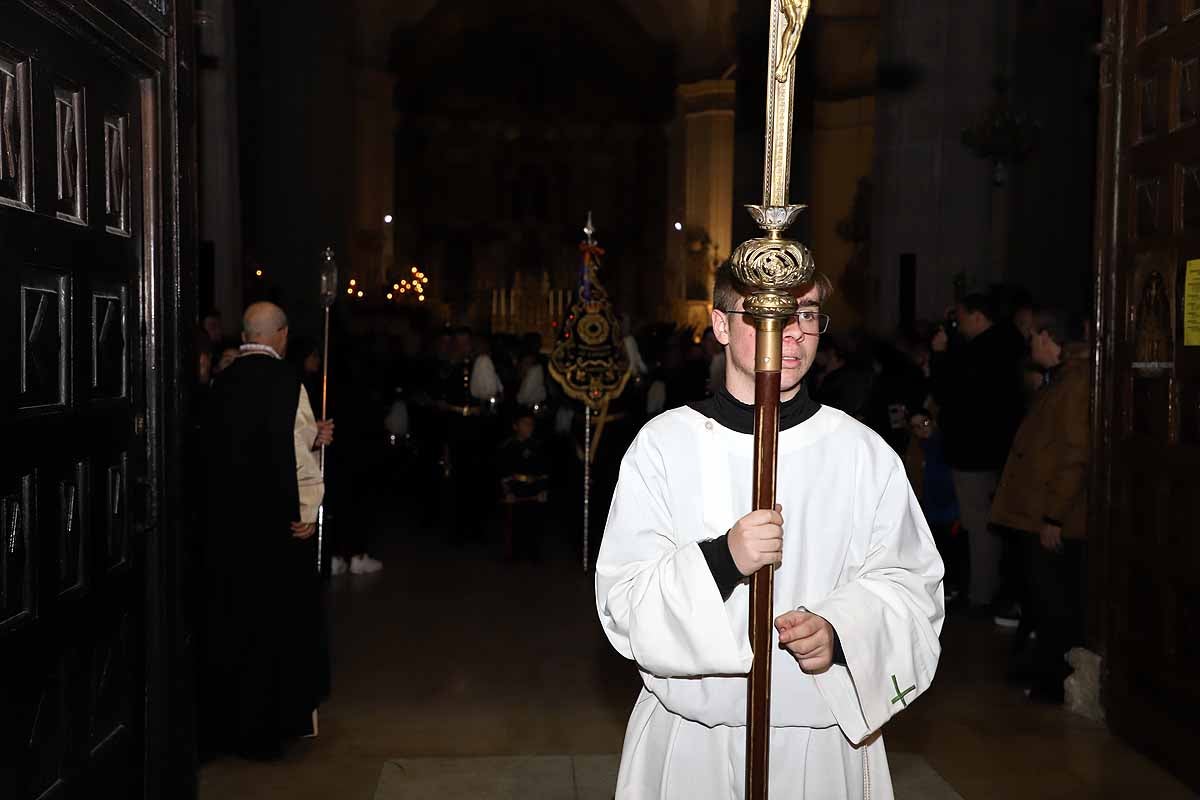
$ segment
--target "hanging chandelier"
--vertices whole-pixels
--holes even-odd
[[[973,124],[962,131],[961,142],[978,157],[993,162],[993,185],[1002,186],[1006,183],[1009,166],[1021,162],[1030,155],[1035,148],[1040,131],[1040,124],[1011,109],[1008,100],[1008,87],[1006,78],[998,77],[993,84],[995,96],[989,109]]]

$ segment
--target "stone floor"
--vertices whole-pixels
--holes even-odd
[[[610,649],[596,621],[591,582],[565,547],[539,565],[503,563],[488,546],[449,548],[433,533],[396,527],[377,536],[374,552],[387,563],[380,575],[335,578],[329,592],[334,678],[333,697],[320,712],[320,737],[297,743],[282,761],[258,764],[227,758],[202,769],[200,800],[325,800],[373,800],[387,765],[398,760],[428,758],[610,755],[620,751],[625,721],[639,686],[635,669]],[[942,663],[933,688],[884,730],[889,751],[917,756],[967,800],[998,798],[1186,798],[1194,795],[1152,763],[1114,738],[1103,726],[1053,708],[1034,706],[1001,679],[1009,633],[985,623],[951,618],[944,629]]]

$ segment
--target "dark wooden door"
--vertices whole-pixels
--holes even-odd
[[[163,309],[163,274],[174,262],[162,248],[172,240],[161,203],[174,196],[174,169],[163,169],[164,122],[170,122],[170,27],[163,0],[128,3],[21,3],[11,0],[0,7],[0,377],[0,634],[0,798],[131,797],[157,793],[158,739],[163,733],[163,674],[170,649],[163,639],[163,451],[168,436],[164,416],[163,344],[173,317]]]
[[[1102,114],[1099,173],[1098,248],[1099,351],[1094,422],[1097,443],[1092,595],[1099,600],[1097,637],[1103,642],[1107,663],[1105,694],[1111,726],[1200,790],[1200,762],[1194,754],[1200,723],[1200,349],[1185,344],[1184,288],[1188,261],[1200,259],[1200,2],[1196,0],[1108,0],[1101,69]]]

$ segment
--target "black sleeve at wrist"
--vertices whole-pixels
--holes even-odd
[[[727,600],[743,577],[736,565],[729,549],[727,535],[723,535],[717,538],[699,542],[698,544],[723,600]]]
[[[846,659],[840,638],[835,628],[833,631],[833,648],[832,663],[847,667]]]

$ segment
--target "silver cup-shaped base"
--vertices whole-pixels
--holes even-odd
[[[799,215],[807,206],[803,204],[795,204],[782,206],[745,205],[746,208],[755,221],[764,231],[780,233],[790,227]]]

